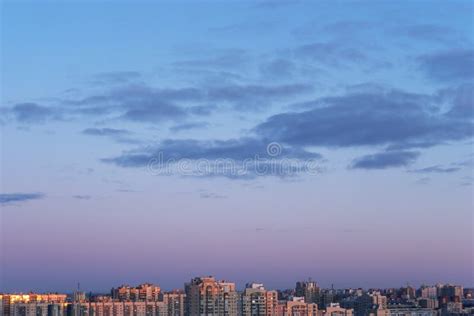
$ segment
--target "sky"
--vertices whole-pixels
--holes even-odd
[[[104,291],[121,284],[157,283],[164,289],[180,288],[193,276],[210,275],[236,282],[240,288],[248,281],[262,282],[269,288],[291,288],[297,281],[311,277],[325,287],[394,287],[443,282],[474,286],[473,207],[474,2],[466,1],[280,1],[3,1],[1,5],[1,100],[0,291],[73,291],[78,281],[85,291]]]

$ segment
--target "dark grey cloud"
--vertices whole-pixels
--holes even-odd
[[[351,168],[382,169],[392,167],[406,166],[415,160],[420,153],[408,150],[412,148],[425,148],[448,142],[468,139],[472,137],[472,121],[464,117],[454,117],[442,109],[440,102],[444,100],[437,95],[433,96],[403,92],[396,90],[385,90],[379,87],[370,92],[352,93],[334,97],[322,98],[292,106],[300,111],[286,112],[271,116],[252,130],[255,136],[227,140],[201,141],[190,139],[179,140],[171,139],[165,140],[155,147],[139,148],[101,161],[124,167],[143,167],[160,154],[164,160],[188,159],[194,161],[201,159],[232,159],[238,161],[260,157],[268,157],[265,146],[270,142],[277,142],[283,146],[284,151],[278,158],[309,159],[321,158],[319,155],[308,151],[307,147],[385,147],[387,151],[358,158],[353,161]]]
[[[458,167],[444,167],[440,165],[436,165],[428,167],[418,169],[410,170],[411,171],[409,172],[426,174],[431,173],[452,173],[460,170],[462,168]]]
[[[354,159],[350,166],[351,169],[384,169],[396,167],[401,167],[406,166],[414,162],[419,155],[419,152],[401,151],[389,151],[387,152],[377,153],[375,154],[367,155]]]
[[[242,161],[246,159],[252,159],[257,156],[263,158],[268,158],[267,145],[271,142],[252,138],[239,138],[241,139],[218,140],[203,141],[192,139],[167,139],[162,141],[156,148],[146,147],[123,153],[122,155],[114,158],[103,159],[104,162],[112,163],[124,167],[136,167],[145,166],[152,158],[157,157],[161,154],[164,160],[171,160],[188,159],[192,160],[205,159],[232,159],[238,161]],[[284,146],[279,157],[280,158],[298,158],[302,159],[311,158],[321,158],[319,154],[310,152],[300,148],[296,148],[289,146]]]
[[[175,132],[185,131],[195,129],[202,129],[207,127],[210,125],[206,122],[191,122],[187,123],[184,123],[173,126],[170,129],[170,131]]]
[[[123,129],[105,128],[87,128],[82,131],[82,133],[87,135],[102,136],[120,136],[129,135],[131,132],[127,130]]]
[[[44,198],[45,195],[42,193],[1,193],[0,196],[0,204],[4,205],[7,204],[19,203],[28,201],[33,200],[40,199]]]
[[[298,105],[306,111],[281,113],[270,117],[264,122],[255,127],[255,133],[266,138],[270,137],[276,141],[295,146],[310,146],[343,147],[386,145],[404,147],[432,146],[443,142],[463,140],[472,137],[473,122],[465,119],[455,119],[438,111],[436,99],[431,96],[406,93],[399,91],[389,91],[381,93],[371,93],[349,94],[336,97],[321,98]]]
[[[43,106],[35,103],[22,103],[14,105],[11,109],[11,112],[18,122],[25,123],[42,123],[48,120],[53,119],[59,119],[60,115],[54,110],[48,107]]]
[[[444,51],[422,55],[417,58],[418,63],[428,78],[439,81],[448,82],[452,82],[458,80],[474,80],[474,49],[458,49],[454,50]]]
[[[92,93],[81,98],[73,99],[60,99],[58,104],[54,106],[44,106],[33,103],[21,103],[2,110],[2,114],[11,115],[19,122],[26,123],[37,123],[55,119],[71,120],[84,118],[119,119],[130,121],[150,123],[165,122],[183,122],[192,115],[197,115],[201,116],[210,115],[219,107],[241,111],[258,111],[269,106],[274,102],[286,100],[312,92],[312,85],[297,83],[276,85],[262,84],[243,85],[231,83],[220,83],[218,84],[210,84],[197,87],[159,88],[153,87],[143,84],[127,84],[119,87],[109,88],[101,93]]]
[[[305,84],[293,83],[295,84],[267,85],[249,85],[227,84],[195,88],[196,87],[170,88],[163,89],[142,85],[128,85],[105,92],[101,94],[90,95],[81,99],[73,100],[64,100],[60,111],[71,118],[82,116],[103,117],[108,118],[113,117],[129,121],[153,123],[167,121],[181,122],[190,115],[210,115],[217,108],[217,104],[239,111],[257,111],[272,104],[272,102],[281,101],[311,92],[313,86]],[[35,105],[26,104],[17,106],[11,110],[16,114],[18,120],[25,121],[39,121],[57,115],[59,108],[43,107]]]
[[[265,176],[269,175],[284,178],[294,176],[304,171],[319,172],[319,167],[314,163],[322,157],[318,154],[290,146],[279,147],[276,143],[276,151],[271,151],[268,146],[269,142],[253,138],[241,138],[239,139],[204,141],[189,139],[180,140],[174,139],[163,140],[157,147],[141,148],[126,152],[116,157],[102,159],[102,162],[114,164],[121,167],[147,167],[158,174],[163,175],[176,174],[180,175],[217,176],[239,179],[251,179],[260,174]],[[200,172],[191,171],[193,164],[197,164]]]
[[[443,101],[448,102],[450,106],[450,111],[446,114],[454,118],[466,119],[469,118],[474,118],[474,84],[464,84],[457,87],[450,88],[441,90],[439,94]]]
[[[113,89],[103,94],[91,95],[79,100],[70,100],[63,102],[70,106],[68,110],[84,114],[98,116],[115,115],[126,120],[148,122],[157,122],[179,120],[183,118],[187,115],[185,108],[177,104],[178,102],[193,101],[202,99],[202,92],[194,88],[185,88],[165,89],[155,88],[144,85],[128,85]]]

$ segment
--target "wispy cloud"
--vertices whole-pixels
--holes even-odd
[[[83,200],[90,200],[92,197],[89,195],[73,195],[72,197],[76,199]]]
[[[410,39],[418,41],[425,41],[436,42],[446,44],[453,44],[457,43],[462,39],[460,35],[452,28],[444,25],[434,24],[415,24],[413,25],[408,25],[395,28],[393,31],[396,35]]]
[[[42,193],[1,193],[0,196],[0,204],[4,205],[9,204],[20,203],[44,198],[45,195]]]
[[[200,193],[200,198],[207,199],[226,199],[229,197],[225,195],[215,194],[217,193],[202,192],[204,193]]]
[[[350,166],[351,169],[383,169],[397,167],[401,167],[409,165],[414,162],[419,155],[419,152],[399,151],[388,151],[390,152],[385,152],[368,155],[363,156],[355,159]]]
[[[458,167],[444,167],[439,165],[436,165],[428,167],[418,169],[410,170],[410,172],[417,173],[451,173],[459,171],[462,168]]]
[[[454,50],[442,51],[423,55],[418,57],[418,61],[422,71],[425,73],[428,78],[438,81],[451,82],[454,80],[474,80],[474,50],[470,49],[452,49]]]
[[[140,143],[140,141],[136,139],[131,137],[132,132],[128,130],[124,129],[104,128],[87,128],[82,131],[82,134],[93,136],[103,137],[107,137],[117,142],[121,143],[136,144]]]
[[[33,124],[38,123],[43,123],[49,120],[54,119],[60,119],[60,113],[55,109],[34,103],[20,103],[13,106],[10,111],[18,122],[23,123]]]
[[[122,84],[134,81],[142,78],[142,73],[135,71],[115,71],[113,72],[105,72],[94,75],[91,81],[94,84],[102,84],[106,85],[111,84]]]
[[[118,136],[129,135],[130,131],[124,129],[104,128],[87,128],[82,131],[82,133],[87,135],[102,136]]]
[[[175,132],[186,131],[194,129],[202,129],[207,127],[210,125],[206,122],[188,122],[190,123],[185,123],[176,125],[171,127],[170,130],[170,131]]]

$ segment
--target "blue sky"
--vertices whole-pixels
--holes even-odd
[[[269,287],[291,287],[296,280],[310,276],[327,286],[397,286],[408,283],[447,281],[473,285],[472,219],[472,140],[474,56],[473,41],[473,5],[470,1],[430,2],[425,1],[379,2],[351,1],[312,2],[306,1],[90,2],[86,1],[2,2],[2,75],[0,119],[2,126],[1,184],[2,290],[68,290],[80,281],[86,289],[102,290],[121,283],[156,282],[167,288],[178,287],[194,275],[209,274],[243,283],[252,280],[265,282]],[[216,160],[229,159],[240,171],[248,160],[255,161],[256,156],[279,165],[290,160],[294,167],[282,172],[260,172],[254,164],[242,175],[216,169]],[[203,161],[214,168],[183,175],[183,161],[195,168]],[[167,174],[149,164],[160,156],[166,161]],[[267,152],[269,143],[276,146],[277,155]],[[41,265],[41,274],[30,265]]]

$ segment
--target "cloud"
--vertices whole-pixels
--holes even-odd
[[[448,44],[462,40],[455,30],[449,27],[441,25],[433,24],[417,24],[415,25],[411,25],[400,27],[394,30],[397,35],[418,41],[427,41],[444,43]]]
[[[461,182],[460,185],[463,186],[472,186],[474,183],[474,177],[472,176],[465,176],[461,178]]]
[[[82,134],[93,136],[106,137],[108,137],[119,143],[124,143],[135,144],[140,143],[140,141],[129,136],[133,133],[125,129],[103,128],[87,128],[82,131]]]
[[[264,77],[273,79],[277,78],[281,78],[286,79],[290,78],[294,75],[296,70],[296,66],[294,62],[289,60],[278,58],[280,59],[275,59],[268,62],[265,62],[260,65],[260,71]]]
[[[192,115],[210,115],[217,108],[216,103],[238,111],[257,111],[272,104],[272,102],[279,101],[295,97],[312,91],[312,85],[295,83],[293,84],[271,85],[243,85],[231,84],[213,85],[205,87],[156,88],[141,84],[127,85],[115,88],[100,94],[91,94],[83,98],[62,100],[60,106],[52,107],[41,106],[34,103],[22,103],[5,110],[6,114],[13,114],[17,121],[24,123],[38,123],[53,119],[75,119],[89,117],[122,119],[122,120],[146,123],[169,122],[180,122]],[[96,135],[101,132],[96,130]]]
[[[170,131],[175,132],[185,131],[193,129],[200,129],[205,128],[209,126],[209,124],[205,122],[191,122],[189,123],[185,123],[176,125],[170,128]]]
[[[283,8],[291,5],[295,5],[301,3],[301,1],[299,0],[260,0],[255,3],[255,8],[266,9],[274,9]]]
[[[211,104],[209,105],[201,105],[193,106],[188,109],[189,113],[200,116],[207,116],[211,115],[214,111],[218,109],[218,106],[214,105],[215,104]]]
[[[168,103],[164,102],[157,102],[151,103],[145,102],[136,107],[137,108],[127,110],[121,117],[126,120],[134,121],[139,122],[147,122],[152,123],[170,119],[174,120],[185,117],[185,111],[173,104]]]
[[[114,72],[107,72],[99,73],[93,76],[92,81],[93,84],[121,84],[136,80],[142,77],[141,73],[134,71],[116,71]]]
[[[414,162],[419,155],[419,152],[399,151],[389,151],[387,152],[377,153],[375,154],[367,155],[354,159],[350,167],[352,169],[383,169],[395,167],[401,167],[406,166]]]
[[[278,27],[279,23],[275,21],[267,21],[259,20],[257,21],[248,20],[229,24],[223,26],[213,27],[208,30],[218,33],[232,33],[234,32],[240,34],[244,32],[250,32],[255,35],[255,33],[262,32],[266,32],[277,27]]]
[[[228,197],[229,196],[217,194],[216,193],[212,193],[202,192],[204,193],[200,193],[200,198],[207,199],[227,199]]]
[[[105,160],[126,167],[141,166],[160,153],[163,155],[163,159],[168,160],[188,159],[192,160],[203,159],[232,159],[240,161],[247,159],[252,159],[258,156],[262,158],[269,157],[267,150],[269,142],[253,138],[237,138],[239,139],[219,140],[211,140],[207,141],[191,139],[168,139],[164,140],[155,148],[146,147],[127,152],[116,158]],[[303,159],[310,158],[320,158],[319,154],[313,153],[300,148],[294,148],[290,146],[281,147],[279,158],[299,158]]]
[[[193,88],[181,88],[167,89],[155,88],[145,85],[128,85],[119,87],[102,94],[90,95],[82,99],[76,100],[68,100],[64,101],[65,106],[70,105],[70,112],[74,111],[83,115],[103,116],[112,115],[125,120],[145,122],[157,122],[179,120],[187,116],[186,110],[176,102],[199,100],[202,96],[200,90]]]
[[[358,63],[368,60],[366,54],[357,48],[347,47],[337,42],[317,42],[309,44],[303,45],[295,49],[295,53],[297,57],[333,66],[339,66],[347,62]]]
[[[427,177],[423,177],[418,179],[415,181],[416,184],[425,185],[430,183],[431,182],[431,178]]]
[[[291,33],[298,38],[314,38],[315,34],[319,33],[322,34],[329,34],[335,36],[340,39],[341,38],[349,38],[352,40],[357,37],[358,33],[364,32],[373,28],[375,24],[370,22],[364,21],[339,21],[321,26],[321,20],[313,20],[308,22],[307,22],[300,26],[293,29]]]
[[[101,161],[124,167],[146,167],[152,160],[160,155],[166,161],[170,160],[188,159],[194,162],[201,159],[230,159],[239,162],[256,157],[268,157],[265,146],[270,142],[277,142],[284,149],[279,159],[287,158],[300,160],[321,158],[318,154],[308,151],[307,147],[347,148],[354,147],[386,147],[386,152],[364,156],[353,161],[352,168],[380,169],[391,167],[405,166],[414,161],[419,154],[408,149],[415,148],[424,148],[447,142],[464,140],[472,137],[472,123],[469,119],[450,116],[449,112],[441,111],[440,96],[409,93],[397,90],[385,90],[378,86],[377,89],[364,89],[359,93],[350,93],[339,96],[321,98],[292,106],[300,111],[285,112],[271,116],[251,130],[254,136],[223,140],[202,141],[193,139],[166,139],[156,147],[139,148]],[[296,173],[301,172],[304,168],[288,168]]]
[[[307,110],[296,112],[285,112],[270,117],[265,121],[254,128],[255,134],[286,144],[298,146],[349,147],[387,145],[409,147],[417,147],[421,145],[432,146],[443,142],[463,140],[472,137],[473,122],[465,119],[454,119],[439,112],[435,104],[435,98],[431,96],[407,93],[400,91],[393,90],[384,92],[362,93],[352,93],[340,96],[321,98],[293,107]]]
[[[104,136],[118,136],[129,135],[130,131],[123,129],[103,128],[87,128],[82,131],[82,133],[87,135]]]
[[[450,111],[446,114],[454,118],[466,119],[470,118],[474,118],[474,84],[464,84],[457,87],[450,88],[441,90],[439,94],[442,99],[450,104]]]
[[[443,51],[424,55],[418,57],[417,60],[422,70],[428,78],[438,81],[446,82],[451,82],[455,80],[474,80],[474,50],[470,49],[458,49],[456,50]]]
[[[219,87],[214,87],[208,90],[208,97],[209,101],[224,101],[232,103],[235,109],[241,111],[247,111],[258,110],[269,106],[274,101],[293,97],[313,91],[313,87],[311,85],[303,84],[286,84],[282,85],[231,85]]]
[[[435,165],[433,166],[417,169],[412,170],[409,172],[426,174],[429,173],[452,173],[460,170],[462,168],[458,167],[444,167],[439,165]]]
[[[76,199],[83,200],[90,200],[92,197],[89,195],[73,195],[72,197]]]
[[[230,49],[218,52],[209,58],[197,59],[191,59],[178,61],[173,63],[173,66],[180,68],[216,68],[233,69],[244,66],[249,62],[249,56],[246,50],[239,49]]]
[[[22,103],[14,105],[11,109],[11,112],[14,116],[18,122],[25,123],[42,123],[48,120],[53,119],[59,119],[59,113],[56,113],[53,109],[33,103]]]
[[[192,139],[168,139],[163,141],[156,147],[139,148],[134,150],[125,152],[116,157],[102,159],[102,162],[114,164],[121,167],[146,167],[153,173],[164,175],[174,174],[200,176],[221,176],[229,178],[253,178],[260,173],[265,176],[269,175],[283,177],[288,177],[306,171],[319,172],[319,166],[314,163],[321,158],[319,154],[307,151],[301,148],[288,146],[281,147],[277,144],[254,138],[240,138],[238,139],[203,141]],[[270,144],[275,147],[270,148]]]
[[[1,193],[0,196],[0,204],[5,205],[7,204],[20,203],[32,200],[40,199],[44,198],[45,195],[42,193],[11,193],[7,194],[5,193]]]

